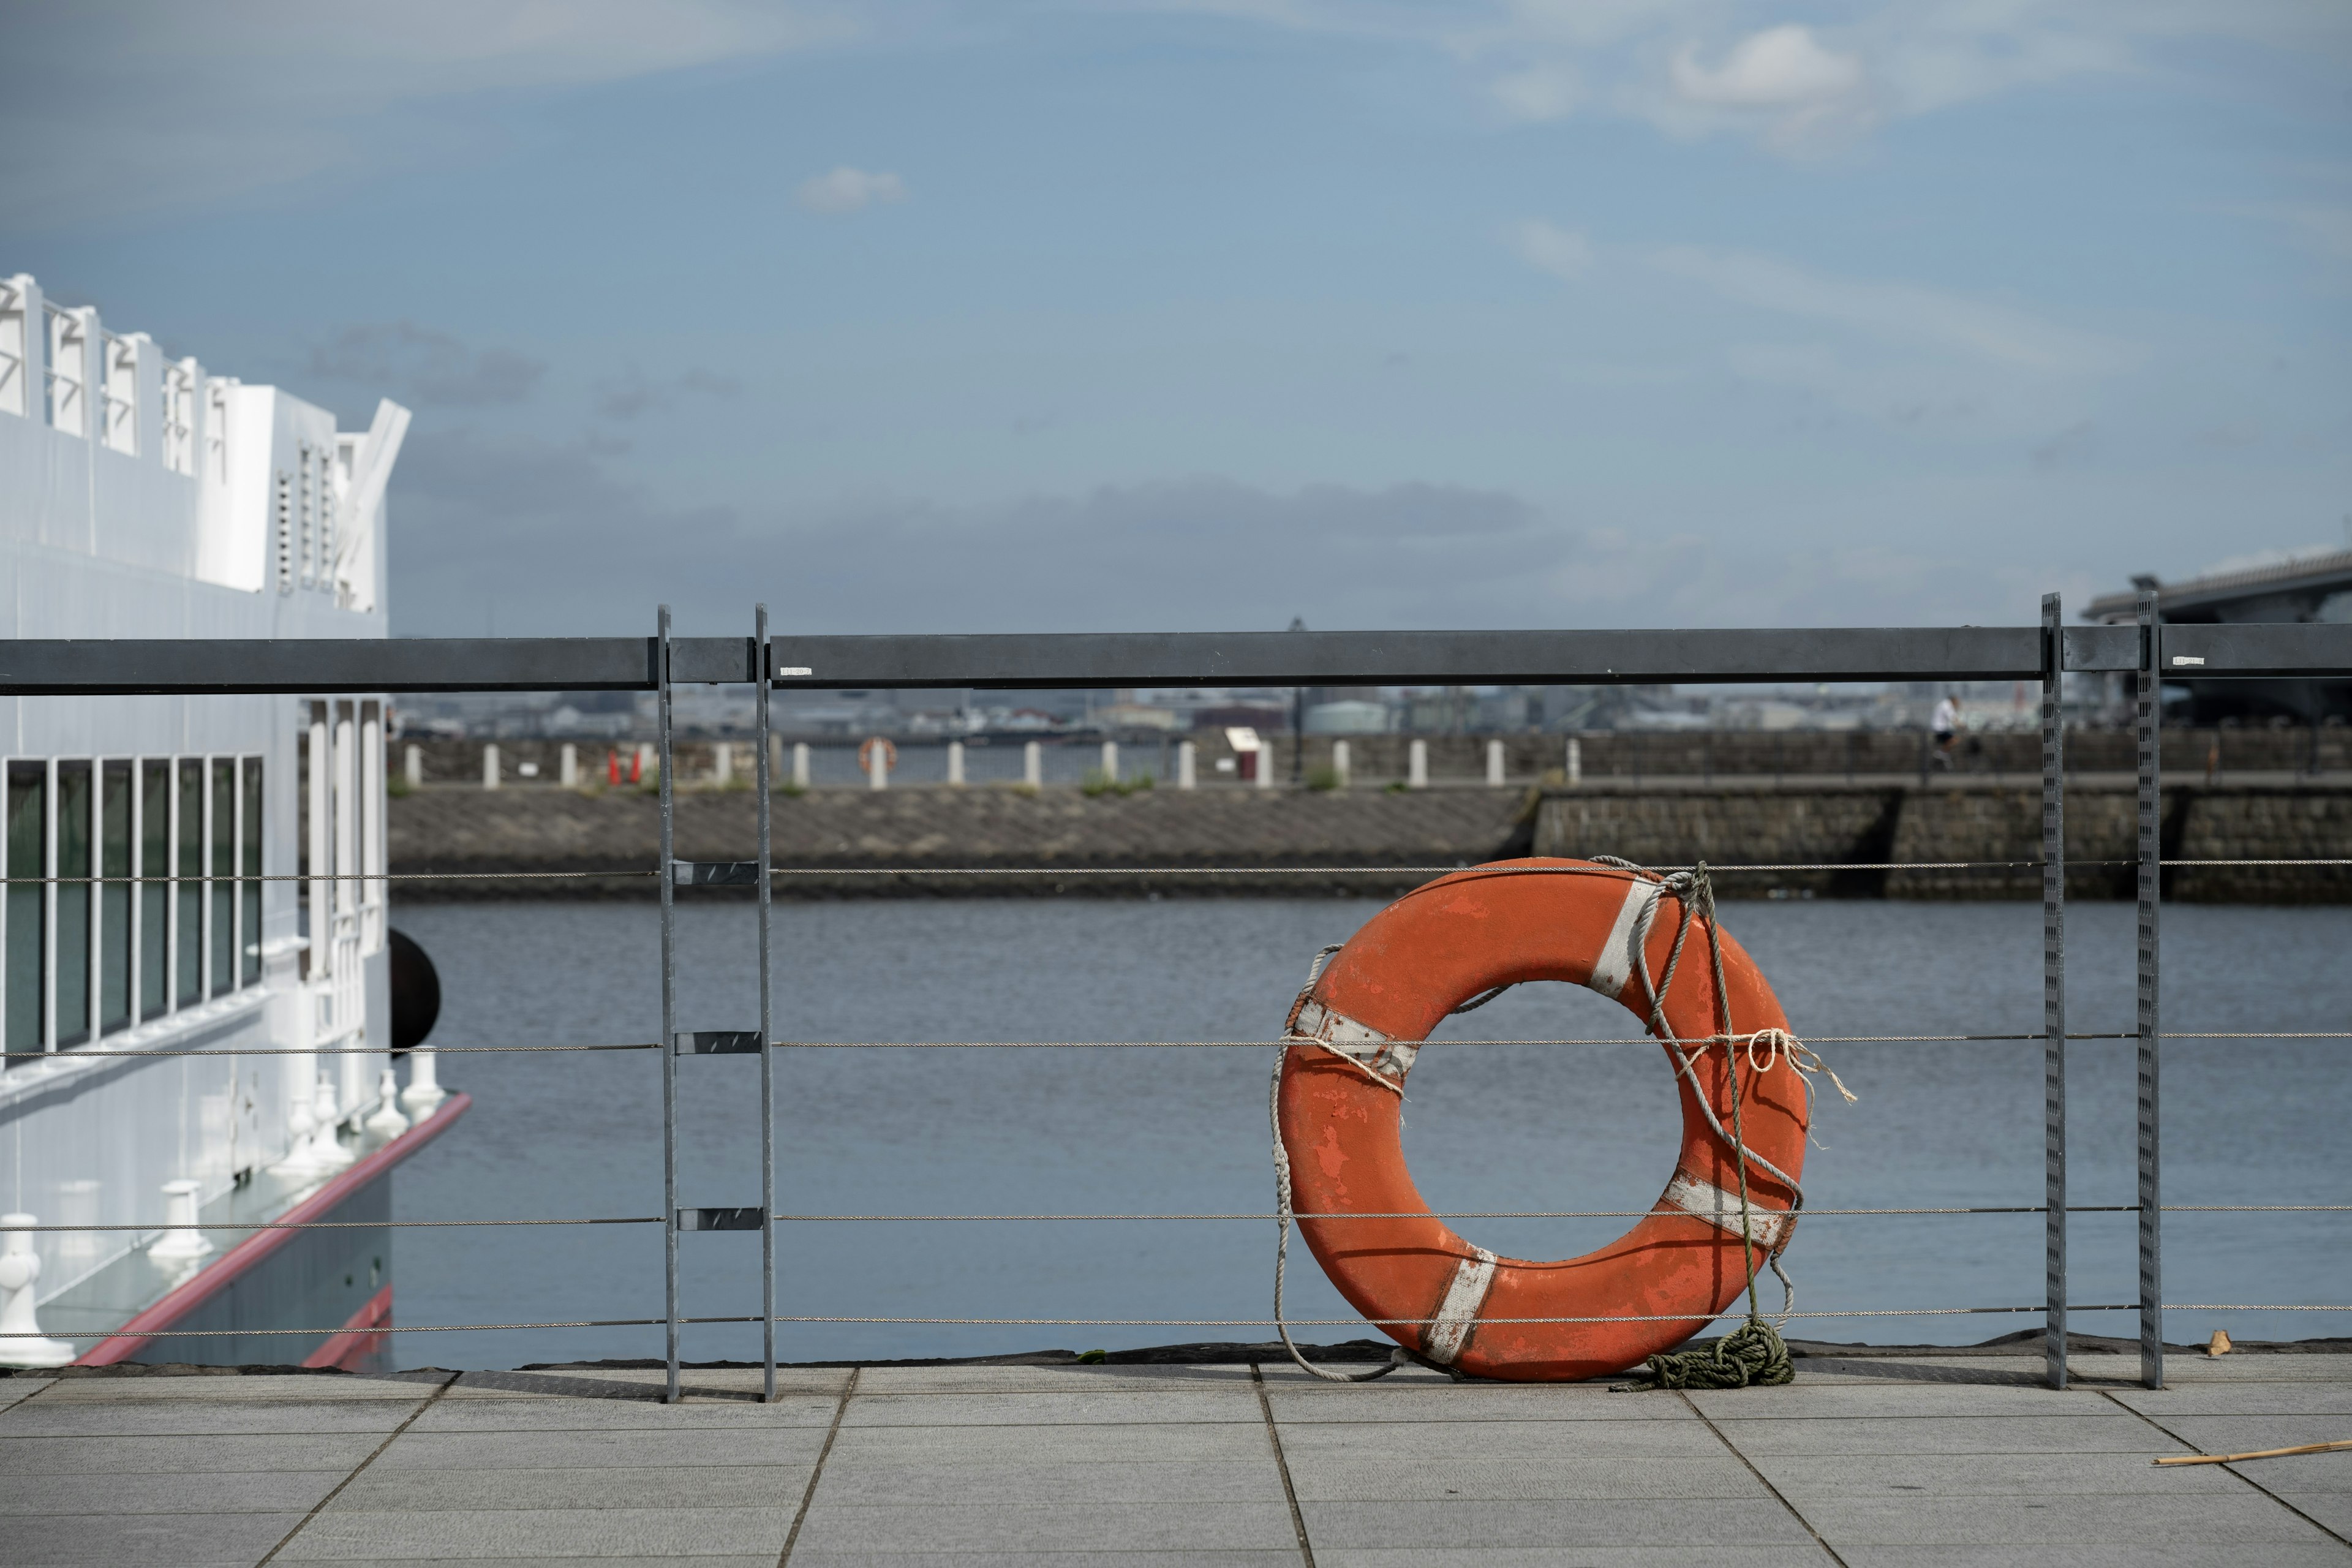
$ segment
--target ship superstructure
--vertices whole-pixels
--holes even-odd
[[[391,1137],[379,1091],[391,1059],[384,855],[386,700],[360,692],[332,699],[262,697],[0,698],[0,749],[6,755],[0,984],[7,1069],[0,1074],[0,1191],[9,1250],[38,1258],[32,1294],[44,1331],[87,1357],[100,1337],[168,1298],[242,1299],[235,1326],[342,1309],[343,1298],[289,1303],[256,1258],[200,1282],[244,1251],[237,1232],[167,1230],[167,1220],[251,1223],[300,1205]],[[94,309],[62,307],[23,274],[0,281],[0,635],[12,638],[380,638],[386,636],[384,490],[409,414],[385,400],[364,432],[339,431],[334,416],[280,389],[209,374],[194,358],[168,359],[146,333],[110,331]],[[315,1347],[183,1337],[170,1359],[301,1361]],[[57,1345],[0,1337],[0,1363],[58,1358]],[[388,1312],[387,1259],[360,1304]]]

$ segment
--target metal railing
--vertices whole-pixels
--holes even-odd
[[[664,1316],[520,1323],[401,1325],[398,1333],[611,1327],[663,1327],[667,1397],[678,1397],[679,1333],[686,1325],[761,1323],[766,1394],[773,1395],[777,1323],[1275,1327],[1272,1320],[850,1317],[778,1314],[775,1309],[777,1225],[1266,1222],[1273,1213],[792,1214],[776,1211],[773,1060],[781,1050],[1265,1048],[1291,1041],[1165,1040],[824,1041],[775,1037],[770,911],[775,877],[851,872],[772,865],[769,691],[778,688],[1010,688],[2032,679],[2042,686],[2043,842],[2041,860],[1718,868],[1717,876],[1802,869],[2039,868],[2043,875],[2043,1026],[2040,1032],[1826,1037],[1817,1042],[1894,1047],[1987,1041],[2042,1044],[2045,1089],[2043,1203],[2037,1205],[1807,1209],[1806,1216],[2043,1215],[2045,1291],[2038,1304],[1798,1310],[1804,1320],[2041,1314],[2049,1382],[2065,1386],[2069,1312],[2135,1310],[2143,1383],[2162,1385],[2165,1310],[2342,1312],[2352,1303],[2165,1303],[2160,1287],[2164,1213],[2352,1213],[2352,1205],[2165,1205],[2161,1200],[2160,1068],[2166,1039],[2352,1039],[2352,1031],[2167,1032],[2161,1028],[2160,873],[2179,865],[2343,865],[2329,859],[2187,859],[2161,855],[2160,689],[2166,675],[2193,669],[2200,679],[2335,675],[2352,671],[2352,625],[2161,626],[2147,594],[2137,626],[2064,627],[2052,595],[2038,626],[1790,630],[770,637],[763,605],[751,638],[673,637],[665,606],[654,637],[318,641],[20,641],[0,644],[0,696],[625,689],[656,693],[662,847],[656,866],[605,871],[398,873],[376,868],[324,879],[369,883],[656,876],[660,892],[663,996],[660,1040],[437,1047],[444,1053],[661,1051],[664,1208],[657,1215],[201,1225],[223,1230],[660,1225],[664,1234]],[[2132,676],[2137,739],[2137,1017],[2130,1032],[2070,1033],[2065,983],[2063,676],[2095,672]],[[689,862],[675,855],[673,688],[691,682],[754,685],[760,840],[755,859]],[[753,1053],[761,1058],[761,1181],[758,1205],[689,1209],[677,1204],[677,1070],[684,1057]],[[760,925],[758,1028],[735,1031],[677,1030],[676,897],[681,889],[756,889]],[[2126,1038],[2136,1043],[2137,1197],[2131,1205],[2074,1205],[2068,1202],[2066,1068],[2070,1043]],[[687,1231],[760,1230],[763,1279],[760,1316],[688,1316],[679,1297],[678,1237]],[[2071,1303],[2067,1297],[2067,1216],[2117,1212],[2138,1215],[2138,1289],[2131,1303]],[[1103,875],[1455,874],[1457,866],[1354,868],[1139,868]],[[861,873],[898,877],[1080,876],[1085,870],[912,867]],[[1651,1211],[1494,1211],[1441,1214],[1440,1218],[1612,1218]],[[125,1051],[143,1055],[338,1055],[365,1047]],[[162,1331],[162,1337],[249,1334],[326,1336],[338,1327]],[[1568,1039],[1458,1041],[1470,1045],[1615,1046],[1649,1041]],[[1294,1326],[1410,1325],[1428,1320],[1289,1319]],[[1538,1322],[1689,1321],[1635,1315],[1495,1321]],[[38,1231],[139,1230],[153,1226],[41,1225]]]

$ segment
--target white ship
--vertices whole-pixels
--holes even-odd
[[[422,1054],[404,1107],[394,1093],[391,948],[384,881],[386,699],[360,692],[339,698],[218,697],[0,698],[5,778],[0,996],[6,1057],[0,1099],[0,1365],[165,1362],[360,1365],[383,1352],[391,1315],[389,1170],[463,1112],[466,1099],[439,1092]],[[0,637],[35,638],[381,638],[386,637],[384,493],[409,415],[386,400],[365,433],[339,432],[333,416],[279,389],[209,374],[194,359],[167,360],[146,333],[109,331],[93,309],[59,307],[22,274],[0,283]],[[253,1228],[329,1219],[350,1223],[325,1229]]]

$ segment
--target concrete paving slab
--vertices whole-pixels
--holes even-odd
[[[786,1509],[688,1509],[649,1510],[509,1510],[426,1512],[323,1512],[307,1522],[278,1555],[278,1562],[310,1562],[390,1556],[454,1559],[525,1555],[544,1558],[598,1559],[620,1554],[651,1557],[768,1553],[772,1562],[789,1531],[793,1510]]]
[[[2319,1491],[2352,1491],[2352,1452],[2342,1452],[2287,1457],[2247,1462],[2226,1468],[2237,1471],[2252,1481],[2274,1490]],[[2195,1473],[2225,1467],[2201,1466],[2166,1468],[2168,1473]]]
[[[798,1508],[813,1466],[729,1466],[547,1468],[448,1469],[384,1468],[380,1463],[357,1475],[331,1502],[330,1511],[446,1511],[455,1510],[532,1509]]]
[[[2184,1442],[2206,1453],[2241,1452],[2352,1438],[2352,1417],[2324,1415],[2270,1414],[2264,1415],[2167,1415],[2154,1416],[2165,1430],[2177,1434]],[[2331,1457],[2352,1461],[2352,1450]]]
[[[1834,1568],[1834,1560],[1816,1543],[1802,1544],[1713,1544],[1697,1553],[1688,1546],[1610,1546],[1332,1548],[1317,1547],[1317,1568]]]
[[[851,1552],[1124,1552],[1134,1550],[1222,1550],[1296,1551],[1296,1533],[1289,1509],[1283,1503],[1229,1503],[1212,1508],[1176,1503],[1100,1503],[1076,1501],[1063,1504],[856,1508],[811,1507],[796,1549],[816,1553]]]
[[[1467,1458],[1450,1450],[1432,1451],[1399,1466],[1393,1457],[1365,1453],[1350,1458],[1287,1454],[1294,1489],[1301,1501],[1625,1500],[1733,1500],[1769,1502],[1769,1494],[1747,1466],[1717,1447],[1717,1458],[1663,1461],[1652,1458],[1575,1456],[1532,1459]]]
[[[2352,1496],[2341,1491],[2317,1492],[2294,1492],[2278,1490],[2274,1493],[2281,1500],[2299,1510],[2338,1537],[2352,1541]]]
[[[2017,1547],[2059,1544],[2230,1544],[2250,1552],[2272,1544],[2319,1544],[2328,1539],[2312,1524],[2250,1489],[2234,1494],[2203,1494],[2181,1498],[2125,1497],[1844,1499],[1811,1500],[1804,1505],[1805,1518],[1841,1553],[1847,1544],[1975,1546],[1992,1541]]]
[[[1870,1383],[1847,1385],[1832,1384],[1717,1391],[1692,1391],[1688,1397],[1709,1417],[1720,1419],[1829,1416],[1959,1416],[2096,1414],[2099,1406],[2080,1393],[2038,1388]]]
[[[1399,1455],[1444,1454],[1464,1461],[1532,1460],[1561,1463],[1599,1458],[1715,1461],[1726,1458],[1722,1443],[1699,1419],[1678,1421],[1637,1421],[1622,1423],[1511,1421],[1490,1424],[1455,1423],[1436,1430],[1424,1422],[1279,1422],[1283,1447],[1294,1465],[1326,1456],[1339,1462],[1392,1468]]]
[[[255,1471],[356,1467],[382,1443],[381,1436],[371,1434],[226,1436],[199,1438],[174,1436],[0,1438],[0,1474],[43,1475]]]
[[[2112,1396],[2122,1405],[2164,1419],[2173,1415],[2328,1415],[2345,1416],[2346,1436],[2352,1438],[2352,1384],[2242,1383],[2201,1384],[2155,1390],[2137,1388],[2112,1391]]]
[[[549,1564],[583,1561],[574,1556],[511,1556],[452,1558],[448,1555],[337,1558],[339,1568],[433,1568],[460,1560],[474,1568],[549,1568]],[[682,1561],[696,1568],[775,1568],[777,1553],[764,1552],[751,1554],[638,1555],[598,1555],[592,1559],[598,1568],[674,1568]]]
[[[168,1517],[147,1514],[105,1514],[19,1516],[8,1521],[4,1537],[10,1568],[44,1568],[94,1564],[106,1568],[184,1568],[197,1562],[252,1564],[303,1520],[301,1511],[280,1514],[231,1513]]]
[[[1718,1501],[1695,1508],[1663,1506],[1650,1500],[1576,1500],[1448,1502],[1402,1501],[1300,1504],[1319,1563],[1325,1551],[1366,1548],[1561,1548],[1617,1545],[1678,1547],[1692,1552],[1721,1543],[1802,1547],[1813,1543],[1806,1528],[1778,1504]]]
[[[772,1405],[711,1402],[668,1405],[638,1402],[520,1396],[460,1402],[446,1397],[418,1417],[412,1432],[602,1430],[770,1430],[787,1427],[829,1428],[839,1405],[838,1398],[821,1400],[795,1397]],[[5,1415],[0,1415],[0,1435],[7,1431]]]
[[[2168,1496],[2239,1492],[2242,1486],[2219,1467],[2157,1468],[2146,1455],[2135,1453],[1975,1453],[1927,1455],[1840,1455],[1829,1463],[1815,1456],[1750,1455],[1752,1462],[1783,1496],[1801,1508],[1815,1499],[1857,1498],[1896,1493],[1910,1495],[2040,1497],[2067,1495]]]
[[[1247,1384],[1220,1389],[1093,1389],[1058,1393],[858,1394],[844,1419],[844,1426],[1013,1426],[1264,1422],[1255,1388]]]
[[[43,1399],[0,1411],[0,1437],[145,1436],[219,1436],[234,1434],[388,1433],[408,1418],[419,1402],[247,1400],[216,1402],[169,1399],[155,1401],[55,1402]]]
[[[1850,1568],[2247,1568],[2251,1561],[2264,1568],[2342,1568],[2347,1560],[2346,1549],[2333,1543],[2318,1546],[2275,1543],[2261,1547],[2259,1557],[2233,1545],[2137,1543],[2098,1545],[1848,1546],[1840,1551]]]
[[[186,1398],[201,1402],[260,1401],[382,1400],[416,1402],[431,1395],[438,1382],[396,1380],[328,1373],[242,1375],[207,1372],[191,1373],[60,1377],[41,1396],[44,1403],[130,1401],[134,1403]]]
[[[1262,1419],[1253,1423],[1192,1423],[1177,1425],[1079,1426],[1060,1424],[1025,1427],[922,1426],[842,1426],[826,1467],[871,1462],[972,1464],[1003,1463],[1185,1462],[1198,1460],[1271,1460],[1272,1452]]]
[[[859,1394],[943,1393],[1051,1393],[1104,1388],[1161,1388],[1196,1384],[1205,1387],[1249,1384],[1252,1381],[1248,1365],[1084,1365],[1022,1366],[878,1367],[866,1369],[860,1376]]]
[[[522,1469],[731,1466],[784,1466],[814,1464],[825,1436],[822,1429],[797,1426],[760,1430],[731,1430],[712,1428],[430,1433],[410,1430],[389,1447],[371,1469]]]
[[[1737,1448],[1751,1457],[1777,1454],[1819,1455],[2116,1452],[2153,1454],[2179,1451],[2153,1428],[2111,1407],[2107,1414],[2033,1416],[1803,1418],[1720,1421],[1717,1424]]]
[[[496,1375],[500,1383],[541,1381],[556,1384],[581,1380],[611,1384],[633,1389],[659,1390],[666,1386],[667,1373],[663,1368],[629,1368],[551,1366]],[[680,1374],[681,1392],[690,1401],[698,1395],[728,1398],[758,1393],[763,1384],[761,1369],[756,1368],[685,1368]],[[777,1368],[776,1384],[778,1393],[838,1396],[853,1368]],[[499,1394],[508,1390],[470,1387],[462,1383],[449,1391],[451,1398],[483,1393]]]
[[[0,1380],[0,1410],[4,1410],[28,1398],[52,1384],[55,1379],[13,1376]]]
[[[1426,1386],[1356,1394],[1339,1388],[1269,1387],[1266,1394],[1278,1421],[1306,1423],[1356,1421],[1474,1423],[1599,1421],[1615,1424],[1643,1421],[1693,1422],[1691,1409],[1674,1395],[1615,1394],[1580,1385],[1565,1386],[1474,1384]]]
[[[922,1464],[845,1462],[837,1447],[814,1498],[818,1506],[869,1506],[1167,1502],[1201,1503],[1249,1502],[1287,1504],[1271,1449],[1261,1444],[1261,1455],[1250,1459],[1168,1461]]]
[[[1054,1568],[1283,1568],[1301,1562],[1295,1544],[1281,1549],[1196,1551],[1184,1549],[1129,1552],[1070,1552],[1055,1549],[1045,1561]],[[813,1551],[796,1544],[792,1560],[794,1568],[1024,1568],[1042,1560],[1036,1552],[909,1552]]]
[[[309,1511],[345,1477],[347,1470],[288,1469],[242,1472],[174,1472],[135,1474],[31,1475],[0,1474],[0,1516],[74,1514],[95,1515]],[[9,1528],[0,1524],[0,1542],[5,1542]],[[7,1549],[0,1545],[0,1561],[9,1559]]]

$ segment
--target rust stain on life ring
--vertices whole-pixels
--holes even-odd
[[[1629,909],[1637,899],[1657,899],[1643,950],[1650,975],[1662,976],[1682,912],[1674,895],[1628,871],[1570,860],[1527,859],[1467,868],[1404,897],[1371,919],[1323,971],[1308,999],[1391,1042],[1421,1042],[1460,1003],[1500,984],[1549,979],[1592,986],[1646,1019],[1650,1006],[1639,978],[1610,989],[1631,970]],[[1725,1049],[1690,1047],[1698,1087],[1677,1074],[1683,1128],[1674,1182],[1655,1209],[1612,1243],[1578,1258],[1549,1261],[1500,1258],[1451,1363],[1474,1375],[1513,1380],[1577,1379],[1615,1373],[1696,1333],[1745,1290],[1748,1268],[1736,1210],[1727,1224],[1700,1217],[1675,1193],[1737,1193],[1740,1178],[1734,1152],[1709,1127],[1697,1098],[1701,1090],[1727,1131],[1733,1086]],[[1301,1218],[1300,1233],[1341,1294],[1369,1319],[1428,1319],[1481,1254],[1431,1214],[1402,1158],[1400,1093],[1334,1047],[1298,1043],[1285,1054],[1276,1103],[1277,1129],[1294,1166],[1294,1209],[1302,1215],[1394,1215],[1402,1218]],[[1792,1066],[1756,1073],[1743,1064],[1738,1077],[1747,1147],[1794,1179],[1802,1177],[1807,1095]],[[1696,920],[1664,1010],[1670,1027],[1685,1041],[1715,1034],[1717,1016],[1705,931]],[[1786,1029],[1788,1021],[1763,974],[1727,933],[1721,940],[1733,1032]],[[1747,1184],[1767,1249],[1784,1247],[1793,1228],[1794,1192],[1749,1163]],[[1402,1345],[1428,1353],[1431,1327],[1406,1323],[1383,1328]],[[1505,1322],[1498,1319],[1647,1318],[1660,1321]]]

